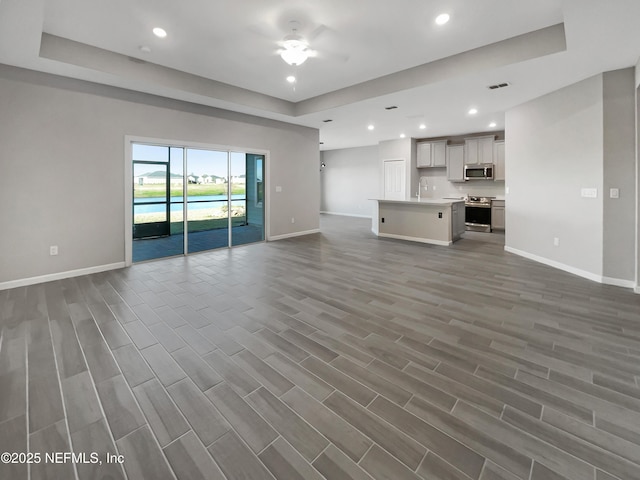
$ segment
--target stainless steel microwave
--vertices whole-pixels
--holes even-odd
[[[465,180],[493,180],[494,176],[494,164],[481,164],[479,165],[465,165],[464,170],[464,176]]]

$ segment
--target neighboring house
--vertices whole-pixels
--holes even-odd
[[[207,174],[199,175],[193,173],[188,176],[188,183],[193,184],[211,184],[213,183],[218,184],[222,184],[226,183],[225,178]]]
[[[134,176],[134,183],[138,185],[166,184],[166,171],[155,171],[153,172],[148,172],[140,175]],[[178,174],[170,173],[170,180],[171,184],[183,184],[183,177]]]

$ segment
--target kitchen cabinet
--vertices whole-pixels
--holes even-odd
[[[478,164],[493,163],[494,145],[495,136],[486,136],[482,137],[473,137],[465,139],[465,164],[471,164],[473,165]]]
[[[458,240],[464,231],[465,208],[463,199],[443,199],[399,200],[376,199],[372,221],[372,230],[374,234],[380,237],[392,238],[431,244],[447,246]]]
[[[417,143],[417,168],[444,167],[446,166],[446,152],[447,140],[442,141],[422,142]]]
[[[452,145],[446,147],[446,154],[447,176],[448,181],[453,182],[464,182],[464,145]]]
[[[491,230],[505,230],[505,200],[493,200],[491,204]]]
[[[452,236],[453,240],[459,239],[466,230],[465,215],[465,204],[462,202],[458,203],[452,203]]]
[[[494,145],[494,162],[495,166],[494,171],[494,180],[498,180],[505,181],[505,141],[497,141]]]

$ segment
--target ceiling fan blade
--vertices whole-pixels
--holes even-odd
[[[338,62],[346,62],[350,59],[350,55],[346,53],[342,53],[334,52],[323,50],[318,50],[315,55],[317,58],[330,60]]]
[[[326,32],[330,30],[326,25],[322,24],[317,27],[310,33],[307,35],[307,39],[310,43],[312,42]]]
[[[278,29],[269,23],[265,21],[249,26],[248,25],[247,30],[259,36],[271,39],[271,40],[278,39],[282,36],[282,34],[279,29]]]

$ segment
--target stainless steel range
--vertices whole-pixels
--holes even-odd
[[[489,232],[491,231],[491,200],[495,197],[468,196],[465,202],[465,216],[466,230]]]

